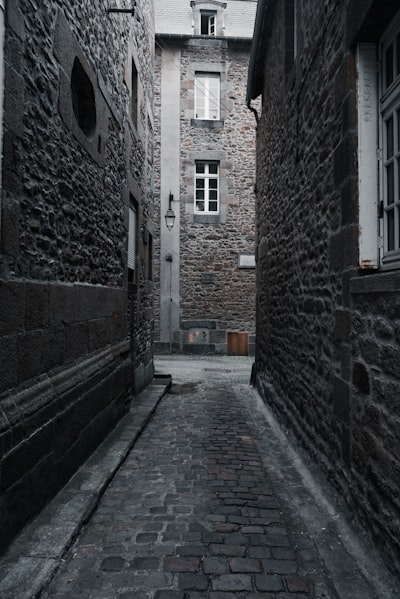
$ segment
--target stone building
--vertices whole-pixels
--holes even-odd
[[[108,12],[108,2],[72,2],[65,0],[14,0],[0,6],[4,83],[2,191],[0,202],[0,536],[2,548],[14,533],[59,489],[129,407],[131,397],[148,383],[153,373],[152,346],[153,331],[151,265],[153,225],[153,87],[154,17],[152,0],[137,0],[134,12]]]
[[[400,213],[400,3],[389,0],[325,0],[259,0],[248,82],[248,103],[262,95],[262,106],[257,137],[257,305],[256,384],[260,393],[346,501],[350,514],[365,525],[382,549],[392,570],[400,572]]]
[[[246,107],[246,80],[256,4],[253,0],[231,0],[224,2],[217,0],[155,0],[156,57],[155,74],[155,120],[156,148],[155,192],[160,230],[155,247],[155,338],[157,351],[177,351],[192,353],[231,353],[246,354],[254,352],[255,294],[254,233],[255,122]],[[175,217],[174,226],[168,230],[164,216],[170,208]]]

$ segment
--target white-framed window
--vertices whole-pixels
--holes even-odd
[[[215,120],[219,120],[220,116],[220,74],[216,73],[195,73],[195,119]]]
[[[128,284],[132,284],[135,283],[136,248],[137,244],[137,215],[136,208],[133,202],[131,201],[129,208],[128,240],[128,257],[127,261],[128,271]]]
[[[195,164],[195,201],[194,212],[198,214],[203,214],[208,213],[217,214],[219,211],[219,163],[215,161],[210,162],[204,161],[197,161]]]
[[[400,11],[377,43],[359,43],[357,49],[358,158],[359,180],[358,184],[359,214],[359,267],[367,269],[378,268],[384,270],[400,268]]]
[[[400,267],[400,14],[388,29],[381,41],[380,50],[380,62],[379,111],[381,159],[380,174],[380,232],[382,239],[382,265]]]
[[[227,7],[227,2],[219,0],[190,0],[190,5],[192,9],[192,26],[195,35],[214,36],[223,36],[225,28],[225,10]]]
[[[216,21],[217,15],[215,11],[200,10],[200,33],[203,35],[216,36]]]

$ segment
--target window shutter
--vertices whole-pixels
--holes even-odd
[[[378,102],[378,95],[376,71],[376,44],[363,44],[358,44],[357,57],[358,79],[358,142],[359,204],[359,268],[376,268],[379,262],[378,251],[378,236],[377,215],[378,189],[377,158],[376,149],[378,145],[377,132]]]
[[[209,19],[209,32],[208,30],[209,35],[215,35],[215,15],[211,15]]]
[[[129,218],[128,241],[128,268],[134,270],[135,270],[136,246],[136,211],[131,207],[129,207]]]

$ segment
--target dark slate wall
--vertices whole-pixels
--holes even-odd
[[[358,201],[356,79],[354,42],[363,30],[362,14],[354,3],[304,1],[297,2],[300,17],[299,54],[292,65],[285,53],[285,34],[282,7],[276,9],[265,65],[262,118],[258,129],[257,150],[257,233],[258,255],[257,278],[257,385],[263,397],[345,499],[350,512],[370,531],[384,551],[389,565],[395,570],[400,571],[399,485],[400,452],[398,400],[400,389],[399,299],[400,273],[362,272],[358,270]],[[386,24],[393,15],[393,3],[387,2]],[[372,10],[378,3],[368,2],[364,7]]]
[[[149,0],[137,2],[141,16],[107,15],[105,5],[46,0],[39,4],[28,0],[17,0],[7,3],[5,60],[4,151],[1,209],[0,264],[0,530],[2,547],[17,529],[55,493],[128,408],[131,396],[148,382],[152,374],[152,285],[148,278],[148,234],[152,232],[153,204],[152,183],[152,108],[153,88],[152,57],[154,38],[152,4]],[[71,71],[77,57],[93,87],[97,120],[91,133],[83,133],[73,111],[71,92]],[[138,203],[138,247],[136,288],[128,294],[127,271],[128,202],[131,194]],[[139,120],[136,128],[130,117],[130,66],[133,57],[139,74]]]

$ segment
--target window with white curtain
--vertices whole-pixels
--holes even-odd
[[[216,162],[196,161],[195,176],[195,213],[200,214],[210,213],[217,214],[219,211],[219,163]]]
[[[196,73],[195,78],[195,119],[215,120],[219,120],[220,116],[220,73]]]

